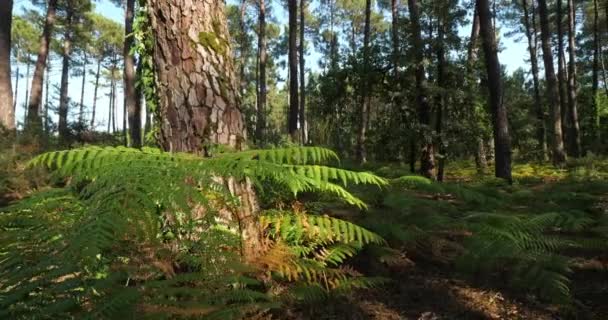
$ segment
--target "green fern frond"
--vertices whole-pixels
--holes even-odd
[[[384,239],[378,235],[366,229],[347,221],[327,216],[310,215],[302,214],[295,214],[283,211],[268,211],[260,217],[260,223],[263,227],[268,228],[273,235],[284,240],[293,241],[299,241],[304,237],[307,239],[315,239],[322,242],[333,242],[356,243],[362,245],[373,243],[380,244],[385,244]]]

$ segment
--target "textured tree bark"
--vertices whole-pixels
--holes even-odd
[[[47,64],[49,51],[49,47],[56,17],[57,0],[49,0],[47,6],[47,10],[45,22],[42,35],[40,41],[40,46],[31,87],[31,91],[28,106],[28,120],[25,126],[27,131],[34,132],[41,126],[41,120],[39,116],[41,106],[44,76],[45,71]]]
[[[508,123],[507,110],[502,101],[503,95],[503,91],[500,65],[497,52],[497,45],[495,35],[495,31],[492,27],[491,16],[488,0],[477,0],[477,8],[480,19],[480,32],[481,34],[488,78],[487,84],[489,89],[494,138],[495,158],[495,176],[506,180],[510,183],[512,182],[511,167],[511,144]]]
[[[545,76],[547,83],[547,95],[551,108],[553,130],[552,153],[552,158],[554,165],[561,166],[566,162],[566,155],[564,151],[564,146],[562,130],[560,99],[560,95],[557,78],[555,74],[553,62],[553,55],[551,49],[551,38],[546,0],[538,0],[539,6],[540,23],[541,29],[541,40],[545,70]]]
[[[535,106],[534,110],[535,112],[537,122],[536,137],[539,147],[542,152],[541,156],[541,160],[547,160],[547,148],[546,137],[545,120],[542,100],[540,92],[539,75],[536,39],[536,30],[534,1],[532,1],[532,9],[530,14],[528,7],[528,0],[522,0],[522,4],[524,12],[524,23],[525,31],[528,42],[528,48],[530,56],[531,69],[533,81],[533,85]]]
[[[101,68],[101,60],[100,58],[97,62],[97,68],[95,76],[94,90],[93,101],[91,118],[90,122],[90,126],[93,131],[95,129],[95,125],[96,109],[98,97],[98,92],[100,76]]]
[[[371,21],[371,0],[366,0],[364,33],[363,54],[363,70],[361,90],[361,102],[359,112],[359,120],[360,122],[358,127],[357,142],[356,158],[359,163],[364,163],[367,161],[366,142],[366,136],[369,117],[370,92],[369,65],[370,45]]]
[[[150,9],[152,29],[155,38],[154,61],[157,68],[157,83],[161,119],[160,128],[160,144],[168,152],[188,152],[211,156],[209,146],[213,144],[223,144],[238,150],[243,148],[246,137],[244,122],[239,104],[238,85],[231,54],[230,41],[224,10],[224,2],[219,0],[195,1],[167,0],[147,0]],[[243,255],[246,260],[254,258],[263,250],[261,243],[261,234],[257,220],[258,207],[255,193],[250,183],[239,181],[229,178],[224,180],[232,193],[241,199],[241,205],[238,211],[231,213],[221,210],[224,218],[237,222],[241,228],[243,240]]]
[[[79,114],[79,123],[80,125],[84,125],[84,101],[86,82],[87,64],[88,64],[86,52],[84,52],[83,57],[83,68],[82,70],[83,74],[82,76],[81,91]]]
[[[267,53],[266,42],[266,13],[265,0],[259,0],[259,32],[258,41],[259,63],[258,95],[257,104],[256,142],[260,145],[264,141],[266,121],[265,115],[267,95],[266,74]]]
[[[125,10],[125,33],[123,53],[124,65],[124,70],[123,74],[124,82],[124,106],[128,114],[128,123],[130,140],[130,147],[139,148],[142,146],[142,138],[141,134],[142,128],[141,120],[142,115],[140,99],[139,101],[136,84],[135,63],[135,58],[131,51],[134,44],[134,39],[132,35],[133,31],[133,27],[135,6],[135,0],[127,0]]]
[[[72,30],[73,11],[68,8],[66,18],[62,52],[62,72],[60,88],[60,96],[58,112],[59,113],[58,130],[60,139],[66,139],[68,134],[68,105],[69,101],[68,92],[70,60],[72,41]]]
[[[568,49],[569,56],[568,71],[568,109],[570,121],[569,134],[571,138],[572,144],[570,148],[574,157],[579,157],[583,154],[581,145],[580,130],[578,115],[577,98],[576,54],[575,32],[576,22],[574,0],[567,0],[568,16],[568,40],[569,44]]]
[[[422,144],[420,162],[420,167],[421,174],[430,179],[435,179],[435,168],[434,147],[429,133],[430,129],[430,106],[428,101],[428,97],[424,61],[424,48],[422,40],[418,3],[417,0],[408,0],[408,6],[410,13],[410,21],[412,37],[412,47],[414,55],[414,62],[416,65],[415,76],[416,86],[416,100],[419,122],[422,128]]]
[[[566,147],[571,145],[570,136],[567,134],[569,125],[567,110],[568,112],[567,101],[567,79],[565,61],[564,47],[563,17],[563,0],[557,0],[557,8],[556,17],[558,45],[558,87],[560,98],[560,109],[561,113],[560,115],[562,126],[562,131],[563,139],[565,142]]]
[[[300,7],[299,50],[299,58],[300,74],[299,72],[300,80],[299,78],[300,91],[299,116],[299,120],[301,131],[301,140],[302,144],[306,144],[307,142],[306,117],[305,119],[306,92],[305,79],[305,4],[304,0],[300,0]]]
[[[289,82],[289,105],[288,132],[294,141],[298,141],[297,133],[299,108],[298,81],[297,37],[297,0],[288,0],[289,30],[288,46]]]
[[[11,74],[11,64],[10,60],[11,50],[12,9],[13,7],[13,0],[5,1],[0,7],[0,126],[13,132],[15,128],[15,115],[13,105],[13,96]]]

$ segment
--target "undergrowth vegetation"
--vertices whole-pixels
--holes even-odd
[[[280,314],[284,306],[304,306],[390,283],[391,272],[364,274],[353,257],[364,252],[362,259],[389,265],[403,255],[417,263],[429,263],[458,271],[460,275],[516,293],[524,293],[566,308],[576,305],[577,298],[571,288],[576,256],[608,253],[608,184],[605,180],[608,162],[592,157],[573,162],[563,170],[539,164],[516,165],[513,185],[477,173],[465,162],[450,165],[447,183],[439,183],[411,174],[398,165],[368,165],[368,172],[340,169],[338,157],[331,150],[314,147],[300,147],[220,153],[210,159],[188,154],[165,153],[148,147],[140,150],[117,147],[85,147],[77,149],[46,153],[24,163],[26,156],[6,153],[1,161],[9,161],[3,185],[28,191],[0,210],[0,318],[20,319],[43,318],[55,319],[182,318],[228,319],[260,317]],[[234,218],[243,205],[241,195],[235,193],[229,181],[253,185],[260,203],[255,218],[262,237],[260,254],[251,259],[243,260],[243,221]]]
[[[359,287],[372,287],[385,282],[383,278],[367,278],[349,268],[341,266],[344,260],[354,255],[366,244],[384,245],[384,241],[380,236],[349,222],[326,216],[307,215],[303,210],[263,210],[258,218],[266,239],[267,250],[246,264],[240,258],[242,241],[239,221],[227,221],[223,212],[239,210],[241,199],[232,193],[226,180],[249,181],[262,193],[265,185],[281,186],[294,196],[301,192],[319,192],[331,195],[354,207],[365,208],[365,204],[343,187],[350,183],[383,186],[387,181],[370,173],[347,171],[321,164],[338,159],[332,151],[320,148],[306,147],[226,153],[212,158],[202,158],[189,154],[171,154],[152,149],[143,149],[87,147],[73,150],[47,153],[30,160],[29,168],[46,167],[52,174],[56,185],[4,209],[0,219],[2,229],[0,269],[0,313],[3,318],[120,318],[133,316],[171,318],[202,316],[210,318],[231,318],[274,308],[284,301],[311,301]],[[279,293],[267,289],[279,287],[282,282],[287,289]]]
[[[378,233],[393,245],[401,248],[414,257],[451,266],[474,278],[499,283],[506,287],[537,295],[542,299],[566,305],[573,302],[570,286],[572,259],[568,256],[569,252],[596,254],[608,251],[608,217],[605,205],[608,188],[603,167],[607,163],[592,159],[587,159],[562,170],[540,165],[516,165],[513,176],[517,179],[514,186],[493,178],[461,173],[468,168],[450,169],[452,182],[437,183],[419,176],[406,175],[393,178],[387,192],[372,193],[364,189],[359,192],[372,196],[367,200],[379,204],[361,220],[361,224]],[[380,167],[377,172],[389,172],[388,167]]]

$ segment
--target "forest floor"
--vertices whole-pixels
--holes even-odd
[[[365,256],[356,259],[350,264],[366,275],[387,277],[391,282],[379,288],[361,290],[350,296],[337,298],[321,307],[299,310],[290,317],[296,319],[416,319],[420,320],[463,319],[608,319],[608,253],[605,249],[595,250],[563,250],[559,253],[570,260],[570,292],[572,299],[568,304],[551,303],[533,291],[514,290],[507,280],[501,276],[491,277],[459,272],[451,262],[442,261],[399,246],[402,256],[399,262],[388,265],[369,262]],[[562,208],[566,210],[572,209],[608,215],[608,194],[603,190],[596,190],[588,181],[599,180],[607,181],[608,169],[593,160],[594,165],[577,163],[566,169],[558,170],[546,165],[522,165],[514,167],[515,187],[504,193],[527,193],[517,201],[507,200],[505,211],[513,212],[546,211]],[[453,164],[446,178],[447,184],[458,185],[473,185],[480,177],[470,163]],[[394,214],[376,199],[368,194],[368,202],[377,203],[371,212],[372,217],[364,218],[341,208],[329,209],[328,214],[359,222]],[[433,211],[443,207],[437,203],[444,202],[449,206],[463,207],[457,196],[432,194],[417,191],[416,196],[428,200],[417,209]],[[390,164],[383,166],[373,165],[367,168],[390,179],[409,174],[405,167]],[[484,210],[483,205],[474,208]]]
[[[369,170],[390,180],[392,186],[381,190],[375,187],[355,187],[353,192],[371,206],[367,212],[359,212],[336,202],[333,198],[313,197],[304,201],[310,210],[355,222],[383,236],[397,254],[389,263],[382,263],[366,252],[352,259],[348,266],[367,276],[382,277],[389,279],[386,285],[369,289],[362,289],[344,296],[330,296],[330,300],[322,303],[283,309],[275,319],[354,319],[412,319],[416,320],[469,319],[608,319],[608,242],[605,236],[608,232],[608,160],[588,158],[580,161],[571,162],[567,168],[557,169],[545,164],[519,164],[514,167],[515,184],[511,186],[492,178],[490,174],[478,175],[471,162],[452,163],[447,169],[446,183],[410,184],[419,177],[413,176],[405,166],[394,164],[371,164],[365,167],[350,167],[357,170]],[[480,212],[500,216],[536,217],[545,213],[560,212],[573,219],[563,222],[563,230],[554,231],[561,238],[577,237],[599,245],[581,250],[577,247],[561,248],[559,254],[567,259],[569,267],[569,300],[566,304],[552,302],[541,294],[544,288],[515,288],[507,275],[514,266],[506,264],[488,274],[462,271],[456,267],[452,251],[461,250],[462,236],[450,234],[451,229],[437,229],[445,221],[453,223]],[[0,166],[0,205],[25,197],[35,188],[35,177],[26,177],[21,174],[28,153],[14,160],[8,154],[0,154],[0,163],[11,163],[11,166]],[[428,227],[443,238],[425,238],[421,248],[418,244],[411,246],[407,241],[412,226],[423,229]],[[586,228],[600,225],[603,237],[587,233]],[[565,226],[569,223],[576,227],[580,223],[585,232],[569,232]],[[405,183],[407,188],[399,187]]]

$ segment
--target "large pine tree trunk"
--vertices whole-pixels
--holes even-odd
[[[95,128],[96,106],[97,106],[98,94],[99,83],[101,71],[101,60],[100,58],[97,62],[97,68],[95,76],[94,90],[93,101],[91,118],[90,123],[91,130],[94,130]]]
[[[267,92],[266,65],[267,61],[266,34],[266,11],[265,0],[259,0],[259,30],[258,43],[259,61],[258,90],[259,90],[257,99],[256,134],[256,141],[259,145],[264,141],[266,121],[265,116],[266,108]]]
[[[298,141],[297,133],[299,108],[298,81],[297,37],[297,0],[288,0],[288,16],[289,23],[288,27],[289,31],[288,44],[288,54],[289,76],[289,105],[288,132],[294,141]]]
[[[56,17],[57,0],[49,0],[47,6],[47,10],[45,22],[42,35],[40,41],[40,46],[31,87],[31,91],[28,106],[28,120],[26,124],[26,129],[30,131],[36,131],[41,125],[41,121],[39,114],[42,101],[42,95],[45,69],[47,65],[49,51],[49,47]]]
[[[546,0],[538,0],[539,6],[540,23],[541,29],[541,41],[543,53],[543,58],[545,69],[545,77],[547,82],[546,86],[547,90],[547,96],[549,100],[552,118],[551,120],[553,128],[552,151],[552,158],[554,165],[561,166],[566,162],[566,155],[564,151],[564,145],[563,140],[560,101],[560,95],[557,78],[555,72],[553,62],[553,55],[551,49],[551,31],[549,27],[549,20]]]
[[[416,90],[416,100],[419,122],[422,128],[421,136],[422,140],[421,145],[422,145],[420,158],[421,174],[431,179],[435,179],[435,168],[434,147],[429,133],[431,116],[430,114],[431,108],[428,101],[428,91],[425,72],[424,61],[424,46],[422,40],[422,34],[420,23],[418,3],[417,0],[408,0],[408,6],[410,13],[410,27],[412,35],[412,46],[414,58],[414,62],[416,66],[415,72]]]
[[[69,78],[70,58],[72,46],[72,25],[73,11],[68,8],[67,12],[62,51],[62,71],[60,89],[60,96],[58,113],[59,113],[58,131],[61,139],[66,139],[68,134],[68,105],[69,101],[68,92]]]
[[[306,98],[305,73],[305,4],[304,0],[300,0],[300,26],[299,33],[300,31],[299,42],[299,61],[300,71],[299,75],[300,77],[299,81],[300,89],[299,117],[299,121],[301,130],[301,140],[302,144],[307,144],[307,136],[305,112]]]
[[[220,0],[196,1],[187,6],[183,0],[148,0],[151,16],[152,28],[155,40],[154,57],[157,73],[157,83],[161,121],[160,126],[160,143],[165,150],[175,152],[189,152],[211,156],[208,146],[212,144],[222,144],[238,149],[243,149],[246,135],[243,117],[239,106],[238,85],[231,54],[230,42],[224,9],[224,2]],[[225,181],[232,193],[240,197],[242,205],[236,213],[222,213],[224,218],[237,222],[241,229],[243,240],[243,254],[246,259],[254,258],[262,251],[261,236],[256,217],[258,210],[255,193],[250,183],[226,179]]]
[[[522,4],[524,12],[524,23],[525,31],[528,42],[528,48],[530,56],[530,60],[533,84],[535,107],[534,109],[537,123],[536,126],[536,138],[538,142],[539,149],[542,152],[541,157],[542,161],[547,159],[547,152],[546,135],[544,111],[540,91],[539,73],[537,53],[536,36],[536,14],[534,4],[534,0],[531,1],[532,7],[530,12],[528,8],[528,0],[522,0]]]
[[[568,50],[569,56],[568,71],[568,110],[570,121],[569,134],[567,135],[571,138],[572,144],[570,148],[574,157],[579,157],[582,155],[579,120],[578,118],[577,95],[576,63],[576,48],[575,37],[576,33],[575,29],[576,25],[575,9],[574,0],[567,0],[568,12],[568,41],[569,45]]]
[[[3,3],[0,7],[0,126],[11,131],[15,130],[15,117],[13,105],[13,93],[12,88],[10,55],[11,53],[11,37],[13,0],[3,1]]]
[[[359,112],[359,121],[360,121],[358,129],[356,157],[359,163],[365,163],[367,160],[366,145],[366,136],[369,117],[370,92],[369,65],[370,45],[371,21],[371,0],[366,0],[365,13],[363,60],[363,70],[361,92],[361,102]]]
[[[507,110],[502,100],[503,96],[503,91],[500,64],[498,58],[495,31],[492,27],[492,20],[488,0],[477,0],[477,8],[480,19],[480,32],[481,34],[488,78],[487,84],[489,89],[494,138],[495,158],[495,176],[501,178],[505,179],[510,182],[512,181],[511,170],[511,144],[508,123]]]
[[[134,44],[134,39],[132,35],[133,31],[133,27],[135,7],[135,0],[127,0],[125,10],[125,35],[123,52],[124,66],[123,79],[124,77],[124,107],[127,111],[128,115],[128,122],[130,141],[130,146],[137,148],[141,147],[142,142],[141,129],[142,131],[141,118],[142,114],[141,109],[141,104],[138,95],[136,85],[135,62],[135,58],[131,51]]]

